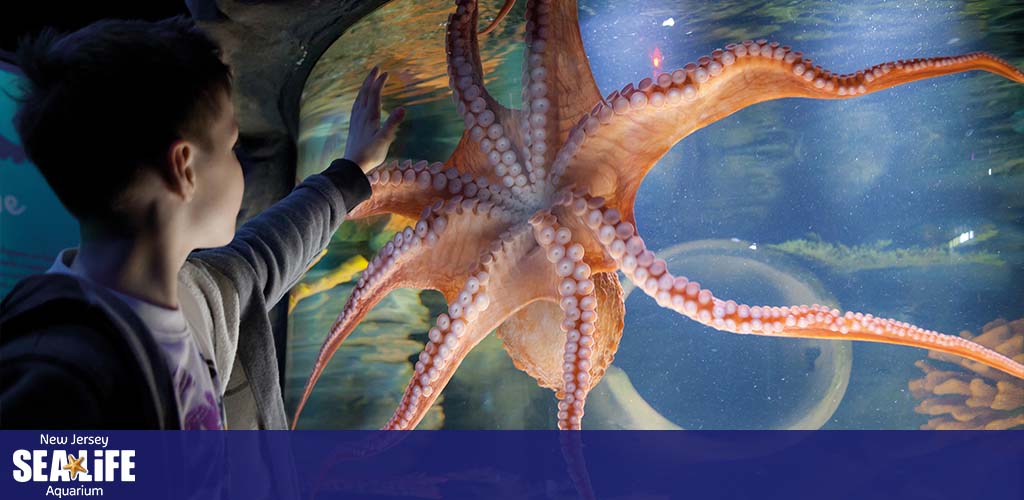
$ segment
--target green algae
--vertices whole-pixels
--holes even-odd
[[[880,240],[873,243],[849,246],[839,243],[831,243],[815,239],[796,239],[777,244],[766,245],[768,248],[813,261],[838,272],[850,273],[869,270],[973,264],[988,266],[1003,266],[1006,262],[997,255],[989,252],[960,252],[944,247],[919,248],[915,247],[901,248],[893,246],[892,240]],[[994,237],[998,232],[993,228],[980,234],[981,241]]]

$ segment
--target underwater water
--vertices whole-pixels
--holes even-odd
[[[1024,317],[1024,87],[988,73],[971,72],[917,82],[850,100],[783,99],[754,105],[696,132],[678,143],[645,178],[636,203],[637,224],[649,248],[668,261],[670,270],[699,281],[718,296],[752,304],[790,305],[815,302],[900,320],[945,333],[978,332],[992,320]],[[625,328],[613,368],[589,397],[583,428],[767,428],[914,429],[932,417],[918,413],[907,383],[924,375],[914,362],[928,357],[925,350],[884,344],[795,340],[733,335],[711,330],[661,307],[643,293],[627,295]],[[670,0],[623,2],[580,1],[580,32],[602,95],[662,71],[670,71],[735,41],[764,38],[792,46],[827,68],[842,74],[891,60],[988,51],[1021,67],[1024,57],[1024,6],[992,1],[950,2],[689,2]],[[443,26],[454,2],[394,0],[352,27],[318,62],[303,93],[299,178],[321,171],[343,151],[352,100],[366,72],[376,64],[391,74],[384,96],[385,111],[403,105],[408,112],[390,157],[445,161],[464,130],[447,87]],[[335,354],[303,412],[299,428],[379,428],[397,405],[434,317],[446,309],[442,296],[433,291],[398,290],[378,305]],[[555,397],[514,366],[492,334],[469,355],[419,428],[555,428]],[[368,259],[407,221],[381,219],[344,223],[321,261],[310,270],[292,310],[285,393],[288,410],[295,408],[320,346]],[[519,107],[524,2],[520,2],[494,33],[480,38],[488,91],[505,106]],[[494,17],[499,2],[481,4],[482,19]]]

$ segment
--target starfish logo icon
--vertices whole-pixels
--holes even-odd
[[[76,457],[72,455],[68,455],[68,464],[64,465],[62,469],[71,471],[71,476],[72,480],[76,479],[78,473],[80,472],[89,473],[85,466],[80,463],[85,459],[84,455],[76,459]]]

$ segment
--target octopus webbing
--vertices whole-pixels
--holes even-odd
[[[733,333],[785,337],[854,340],[909,345],[963,357],[1024,379],[1024,365],[968,339],[927,330],[903,322],[815,305],[753,306],[718,297],[695,281],[669,273],[665,263],[646,247],[634,220],[634,201],[644,176],[675,143],[698,129],[759,102],[790,97],[837,99],[857,97],[913,81],[981,69],[1024,84],[1024,73],[989,53],[893,61],[848,74],[832,73],[788,46],[762,40],[730,44],[681,68],[630,84],[602,98],[593,77],[581,39],[575,2],[559,0],[531,0],[527,2],[521,109],[509,109],[490,96],[484,82],[477,37],[478,6],[475,0],[459,0],[447,24],[447,70],[453,99],[466,128],[455,151],[445,162],[390,162],[371,171],[372,197],[348,214],[351,220],[390,213],[417,221],[397,234],[368,265],[323,344],[294,417],[293,428],[315,384],[334,352],[375,304],[395,288],[435,289],[444,295],[449,309],[437,318],[399,405],[384,429],[414,429],[472,348],[495,329],[516,366],[556,393],[559,429],[580,429],[588,393],[600,380],[619,346],[625,310],[618,271],[661,305],[715,329]]]

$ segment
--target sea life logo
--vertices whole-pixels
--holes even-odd
[[[109,438],[105,436],[55,436],[41,433],[40,444],[48,449],[15,449],[12,454],[14,480],[20,483],[46,483],[45,495],[60,498],[66,496],[100,496],[104,495],[102,483],[135,482],[135,449],[108,449]],[[69,446],[82,447],[76,450],[65,449]]]

